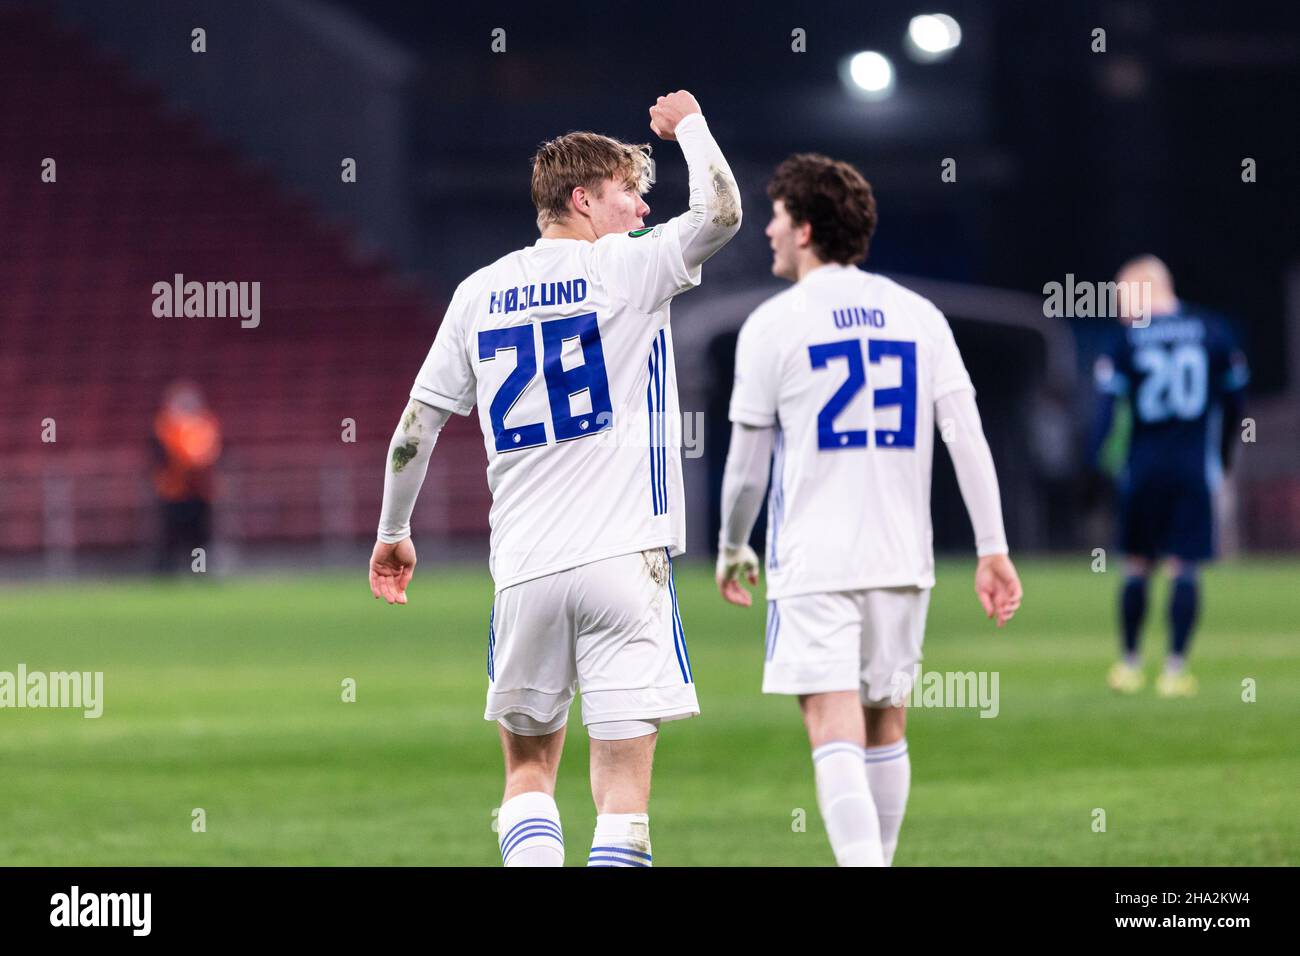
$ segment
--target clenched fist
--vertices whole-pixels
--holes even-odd
[[[656,104],[649,109],[651,130],[663,140],[676,140],[675,131],[678,125],[685,116],[701,112],[700,106],[692,94],[684,90],[680,90],[658,98]]]

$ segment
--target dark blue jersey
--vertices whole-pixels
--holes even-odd
[[[1221,445],[1224,406],[1234,406],[1249,377],[1243,353],[1237,348],[1225,323],[1183,306],[1173,313],[1153,316],[1146,327],[1126,326],[1096,364],[1096,384],[1102,395],[1129,402],[1132,414],[1132,429],[1126,466],[1131,479],[1149,476],[1204,480],[1214,486],[1221,471]]]

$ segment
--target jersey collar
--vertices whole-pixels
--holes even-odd
[[[812,270],[804,275],[800,282],[805,282],[815,277],[822,277],[822,278],[842,275],[850,270],[857,271],[857,266],[846,264],[831,262],[822,265]]]

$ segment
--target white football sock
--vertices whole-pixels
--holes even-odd
[[[864,748],[849,741],[832,741],[813,750],[817,799],[838,866],[883,866],[884,862],[878,818],[866,772]]]
[[[885,865],[890,867],[894,855],[910,789],[910,764],[906,740],[904,738],[894,743],[865,749],[865,764],[870,787],[877,811]]]
[[[598,814],[588,867],[652,867],[651,845],[649,836],[648,813],[626,813],[622,814]]]
[[[500,846],[504,865],[508,867],[549,867],[562,866],[564,861],[564,847],[558,808],[551,795],[538,791],[517,794],[500,807],[497,820]]]

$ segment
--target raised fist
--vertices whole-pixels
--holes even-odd
[[[686,115],[701,112],[699,104],[691,93],[683,89],[658,98],[656,104],[649,109],[651,130],[663,140],[675,140],[676,127]]]

